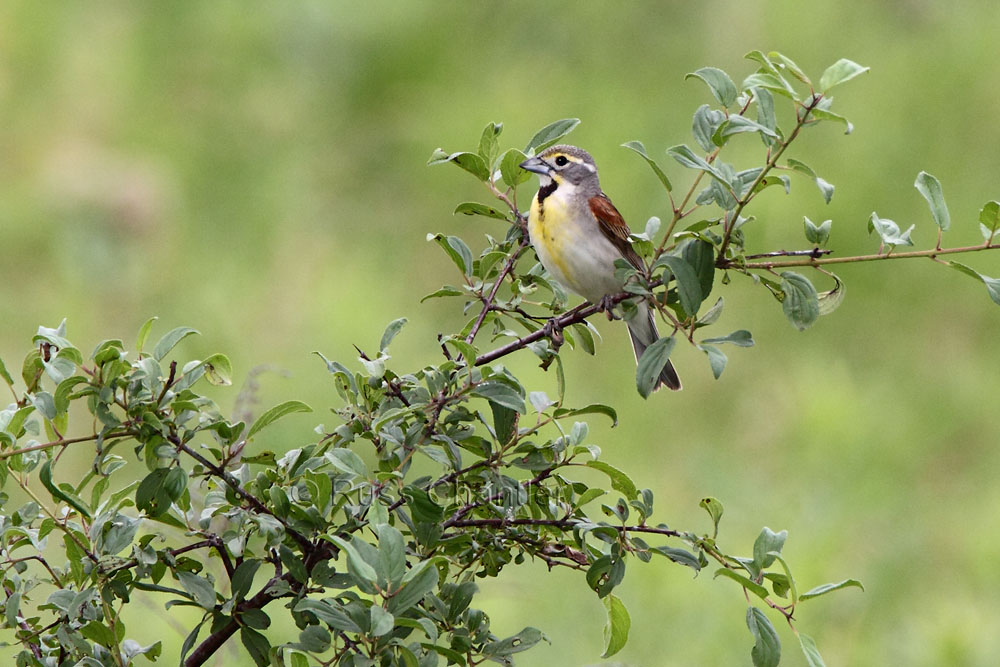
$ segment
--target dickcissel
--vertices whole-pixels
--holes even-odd
[[[624,284],[615,275],[615,260],[623,258],[638,269],[643,270],[643,261],[632,247],[629,240],[630,229],[619,212],[602,190],[594,160],[589,153],[575,146],[555,145],[520,164],[520,168],[539,174],[540,186],[531,206],[528,221],[530,240],[542,265],[556,281],[595,304],[600,304],[605,297],[622,292]],[[659,338],[652,311],[647,303],[641,301],[626,321],[637,361],[648,346]],[[673,390],[681,389],[681,381],[669,360],[660,375],[657,386],[664,385]]]

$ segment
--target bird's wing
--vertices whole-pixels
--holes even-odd
[[[604,235],[619,251],[628,262],[638,269],[643,270],[643,261],[632,247],[629,241],[630,229],[619,212],[607,196],[602,193],[589,199],[589,205],[591,210],[598,222],[598,227]]]

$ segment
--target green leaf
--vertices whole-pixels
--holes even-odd
[[[705,497],[700,501],[699,506],[706,510],[709,514],[713,522],[713,539],[718,533],[718,527],[724,512],[724,508],[722,503],[714,497]]]
[[[154,347],[153,356],[155,360],[160,361],[184,338],[190,335],[200,335],[200,332],[190,327],[178,327],[165,334]]]
[[[267,667],[270,663],[269,655],[271,648],[270,643],[264,635],[257,631],[244,625],[240,629],[240,637],[241,641],[257,667]]]
[[[781,274],[781,289],[784,294],[782,304],[784,313],[789,322],[799,330],[804,330],[816,322],[819,316],[819,308],[818,295],[812,283],[804,276],[795,272],[787,271]]]
[[[471,277],[473,266],[473,259],[471,251],[462,239],[455,236],[445,236],[441,234],[427,234],[427,241],[435,241],[449,256],[456,265],[467,277]]]
[[[596,355],[596,348],[594,335],[588,323],[579,323],[571,326],[575,337],[579,345],[587,354]]]
[[[173,500],[167,486],[167,479],[170,469],[166,468],[157,468],[148,474],[140,483],[136,490],[135,500],[137,509],[144,512],[149,517],[160,517],[168,511]]]
[[[676,282],[678,295],[684,312],[690,317],[695,317],[703,299],[703,293],[702,284],[694,268],[682,256],[668,255],[662,255],[654,264],[652,269],[662,266],[668,267]]]
[[[463,290],[450,286],[445,286],[421,298],[420,303],[422,303],[428,299],[452,296],[460,296],[466,294]]]
[[[512,148],[506,151],[502,157],[500,163],[501,176],[504,183],[510,187],[515,187],[529,180],[532,174],[524,169],[521,169],[519,165],[527,159],[524,153],[517,149]]]
[[[683,166],[689,168],[701,170],[706,172],[725,185],[730,187],[730,185],[721,172],[702,158],[698,156],[686,145],[678,145],[667,149],[667,153]]]
[[[684,259],[695,271],[701,286],[701,300],[708,298],[712,291],[715,273],[715,247],[706,240],[696,239],[684,243],[681,250],[681,255]]]
[[[52,496],[55,500],[65,502],[72,507],[84,517],[91,519],[91,513],[84,503],[76,496],[61,489],[55,485],[52,479],[51,462],[46,460],[39,471],[39,480]]]
[[[764,527],[756,539],[753,547],[754,563],[757,566],[758,572],[772,565],[776,557],[771,552],[780,552],[787,538],[787,531],[783,530],[777,533],[773,532],[768,527]]]
[[[208,382],[215,386],[230,386],[232,383],[232,367],[231,362],[227,356],[221,353],[217,353],[210,356],[202,362],[205,372],[205,376]]]
[[[911,225],[906,231],[901,233],[899,226],[893,220],[880,218],[874,211],[870,217],[868,225],[869,234],[874,231],[880,236],[882,243],[892,246],[900,245],[911,246],[913,245],[910,235],[916,225]]]
[[[146,341],[151,331],[153,324],[158,318],[154,316],[148,319],[140,328],[137,337],[137,341],[136,348],[139,354],[141,354]]]
[[[37,411],[46,419],[52,421],[58,414],[54,397],[48,392],[41,391],[28,395],[28,398]]]
[[[443,339],[444,343],[458,351],[462,356],[469,368],[474,367],[478,351],[475,346],[462,340],[451,337]]]
[[[727,343],[742,347],[751,347],[755,344],[750,332],[746,330],[737,330],[723,337],[717,337],[705,339],[701,343],[719,344]]]
[[[370,629],[368,634],[375,637],[381,636],[391,632],[394,626],[394,619],[393,615],[380,606],[376,604],[370,607]]]
[[[213,585],[205,578],[184,570],[178,570],[175,574],[181,585],[191,596],[198,605],[207,610],[212,610],[216,603],[216,594]]]
[[[775,69],[774,73],[760,72],[752,74],[744,79],[741,85],[741,90],[764,89],[774,92],[793,100],[797,100],[798,97],[794,89]]]
[[[300,632],[298,646],[305,650],[315,653],[322,653],[328,650],[331,646],[332,638],[328,631],[320,626],[316,625],[312,625],[306,627]],[[266,664],[274,666],[275,662],[269,662]]]
[[[309,612],[313,614],[321,621],[336,629],[348,632],[363,632],[362,628],[341,608],[325,601],[306,598],[299,601],[295,606],[293,612]]]
[[[367,562],[362,557],[352,542],[354,538],[350,542],[336,535],[322,535],[321,538],[331,542],[338,546],[346,553],[349,570],[352,574],[359,578],[373,585],[378,579],[378,575],[375,569]]]
[[[777,667],[780,661],[781,652],[780,641],[774,628],[767,616],[759,609],[752,606],[748,608],[746,622],[755,640],[755,644],[751,651],[751,655],[754,667]]]
[[[942,231],[948,231],[950,224],[950,215],[943,196],[941,185],[937,178],[922,170],[918,175],[914,184],[915,187],[927,201],[934,221]]]
[[[824,95],[833,87],[850,80],[863,73],[869,71],[870,68],[862,66],[848,59],[840,59],[825,70],[819,81],[819,89]]]
[[[12,377],[8,371],[2,359],[0,359],[0,375],[6,383],[12,390],[14,387],[14,381]]]
[[[810,113],[811,117],[821,120],[833,121],[843,125],[845,129],[845,134],[851,134],[854,128],[853,124],[845,117],[839,114],[825,110],[827,109],[814,108]]]
[[[1000,224],[1000,202],[994,201],[989,201],[983,207],[980,212],[979,219],[984,240],[988,242],[992,240]]]
[[[698,573],[701,569],[701,564],[696,556],[690,552],[684,549],[665,546],[651,547],[652,552],[658,553],[668,558],[673,562],[686,566]]]
[[[240,600],[246,596],[253,584],[254,578],[257,571],[262,563],[262,561],[257,559],[249,559],[238,565],[233,574],[231,590],[234,598]]]
[[[494,402],[490,400],[490,405],[493,417],[494,429],[497,439],[500,444],[505,445],[511,442],[517,433],[518,413],[514,410]]]
[[[826,203],[829,204],[834,193],[834,186],[817,175],[813,169],[804,163],[793,158],[787,159],[787,167],[795,171],[803,174],[814,180],[818,188],[819,188]]]
[[[584,407],[575,409],[559,408],[554,411],[554,417],[558,419],[586,414],[602,414],[608,417],[612,420],[612,427],[617,426],[618,422],[617,412],[612,407],[602,404],[591,404]]]
[[[802,651],[807,661],[808,667],[826,667],[814,640],[809,636],[799,632],[797,633]]]
[[[713,138],[717,129],[726,119],[725,113],[717,109],[712,109],[707,103],[698,108],[694,114],[692,120],[692,133],[701,148],[706,151],[713,151],[716,147]]]
[[[343,447],[339,447],[326,452],[324,456],[330,463],[340,470],[348,474],[356,476],[362,479],[366,479],[368,475],[368,469],[366,465],[359,455],[352,450]]]
[[[829,237],[832,225],[832,220],[826,220],[819,225],[815,225],[808,217],[804,216],[804,227],[806,239],[811,243],[818,245],[824,245],[827,241]]]
[[[264,428],[275,422],[286,415],[299,412],[312,412],[311,407],[300,401],[294,400],[290,400],[275,406],[262,413],[254,422],[245,436],[245,440],[250,440],[253,436]]]
[[[967,266],[958,262],[953,261],[949,261],[948,265],[968,275],[981,281],[986,285],[990,298],[1000,306],[1000,279],[991,278],[979,273]]]
[[[408,485],[402,490],[401,494],[407,499],[407,503],[414,521],[418,523],[435,523],[441,521],[444,515],[444,511],[442,507],[436,504],[427,492],[420,488],[412,485]]]
[[[477,215],[507,221],[508,219],[504,212],[494,207],[479,203],[473,202],[465,202],[458,205],[454,211],[454,214]]]
[[[607,613],[607,622],[604,629],[604,651],[601,657],[606,659],[619,652],[627,642],[631,621],[627,609],[620,599],[610,593],[602,600]]]
[[[600,471],[606,474],[611,482],[612,488],[621,493],[625,496],[627,500],[634,500],[638,498],[638,491],[633,481],[629,478],[627,474],[611,465],[602,461],[591,460],[586,462],[586,466]]]
[[[693,77],[701,79],[709,88],[716,100],[725,107],[730,107],[735,103],[738,93],[736,86],[729,76],[723,70],[712,67],[704,67],[685,75],[685,80]]]
[[[782,53],[776,51],[772,51],[768,53],[769,61],[777,60],[780,61],[779,67],[788,71],[797,79],[807,85],[811,85],[811,82],[798,65],[793,61]]]
[[[753,581],[748,577],[728,568],[720,567],[714,572],[713,579],[722,576],[734,580],[744,588],[753,593],[762,599],[766,599],[768,595],[767,589],[763,586]]]
[[[521,414],[526,412],[524,397],[519,392],[509,385],[502,382],[487,380],[475,386],[471,393],[476,396],[487,399],[492,402],[511,409]]]
[[[672,185],[669,179],[659,166],[653,159],[649,157],[643,144],[639,141],[630,141],[620,145],[635,152],[643,158],[654,172],[661,183],[668,192],[672,191]]]
[[[705,352],[708,358],[713,375],[715,379],[719,379],[724,371],[728,361],[728,357],[720,350],[712,345],[704,344],[699,344],[698,348]]]
[[[580,120],[575,118],[569,118],[556,121],[546,126],[537,132],[527,144],[524,153],[527,154],[533,151],[536,153],[554,144],[560,139],[569,133],[579,125]]]
[[[432,591],[438,585],[438,570],[432,565],[433,561],[428,559],[422,561],[407,572],[403,579],[403,587],[391,597],[388,603],[388,610],[394,614],[398,615],[420,602],[426,594]]]
[[[829,583],[818,586],[800,595],[798,600],[805,600],[821,596],[827,593],[850,587],[858,587],[863,591],[864,587],[860,581],[853,579],[846,579],[842,581],[834,583]]]
[[[384,352],[394,338],[400,331],[407,322],[407,318],[398,318],[388,324],[381,338],[379,348],[380,353]]]
[[[491,122],[485,127],[481,136],[478,153],[483,159],[487,165],[491,164],[499,152],[499,141],[498,139],[503,127],[502,123]]]
[[[506,656],[530,649],[540,641],[546,638],[542,632],[532,627],[526,627],[520,632],[512,636],[499,641],[492,641],[487,643],[483,648],[483,654],[487,656]],[[508,660],[503,664],[512,664]]]
[[[381,569],[390,584],[399,584],[406,573],[406,549],[403,537],[399,530],[387,524],[380,524],[374,528],[378,536],[378,550]]]
[[[482,182],[486,182],[490,176],[489,170],[486,162],[479,154],[468,152],[458,152],[449,154],[438,148],[433,153],[427,164],[430,166],[451,162],[457,165],[464,170],[470,173]]]
[[[729,137],[736,134],[752,132],[760,133],[762,136],[777,139],[778,135],[775,131],[746,117],[737,115],[732,115],[720,124],[712,135],[713,144],[717,146],[721,146],[725,144],[725,138]]]
[[[636,381],[638,392],[644,399],[652,393],[658,382],[660,374],[667,363],[671,352],[676,342],[674,336],[659,339],[647,347],[637,364]]]
[[[835,287],[830,290],[822,292],[818,294],[819,311],[820,315],[826,315],[831,313],[839,307],[843,301],[846,295],[846,284],[841,281],[837,275],[830,273],[831,277],[835,279]]]

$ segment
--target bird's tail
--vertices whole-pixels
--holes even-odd
[[[627,321],[628,328],[637,363],[646,348],[658,339],[659,335],[652,312],[646,304],[640,304],[636,315]],[[664,385],[673,390],[679,390],[683,387],[672,363],[668,360],[660,374],[655,390]]]

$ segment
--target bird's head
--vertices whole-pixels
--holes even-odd
[[[591,155],[583,149],[568,145],[556,145],[546,149],[536,156],[528,159],[520,164],[521,168],[539,174],[541,187],[553,184],[560,187],[566,185],[596,193],[601,191],[596,166]]]

